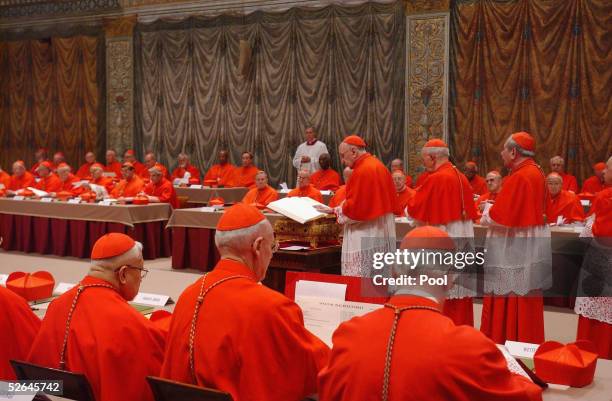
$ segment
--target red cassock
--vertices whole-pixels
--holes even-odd
[[[209,169],[204,178],[204,181],[214,181],[220,186],[230,186],[231,180],[235,167],[229,163],[223,165],[219,164],[214,165]]]
[[[287,195],[287,197],[308,197],[318,202],[323,203],[323,198],[321,192],[317,189],[310,183],[307,187],[303,188],[298,187],[290,191]]]
[[[179,203],[176,194],[175,190],[171,182],[166,179],[162,177],[161,181],[156,184],[151,181],[144,188],[144,192],[148,195],[158,197],[161,203],[168,203],[174,208],[179,208]]]
[[[62,181],[62,185],[60,189],[60,191],[65,191],[70,192],[74,195],[78,195],[84,191],[84,189],[82,186],[78,187],[74,187],[73,183],[80,182],[80,179],[76,176],[72,174],[69,174],[68,178],[64,181]]]
[[[391,174],[387,168],[376,158],[369,153],[365,153],[354,162],[353,168],[353,172],[349,181],[346,185],[346,196],[342,211],[343,214],[353,220],[362,221],[373,220],[386,214],[393,213],[395,207],[396,191]]]
[[[405,209],[415,193],[415,190],[407,186],[406,186],[403,191],[397,192],[396,203],[394,214],[397,216],[405,216]]]
[[[346,196],[346,185],[341,185],[335,192],[333,196],[330,200],[329,203],[329,207],[334,208],[340,206],[341,202],[345,200]]]
[[[602,181],[596,176],[591,176],[584,181],[583,184],[581,192],[584,193],[588,193],[595,194],[601,191],[606,188]]]
[[[596,217],[592,227],[593,235],[596,237],[612,239],[612,187],[609,187],[597,194],[597,195],[593,201],[593,204],[590,210],[589,214],[595,214]]]
[[[227,182],[227,186],[236,187],[242,187],[253,188],[255,185],[255,177],[259,169],[254,166],[249,166],[247,167],[240,167],[234,168],[228,183]]]
[[[37,334],[41,324],[40,319],[34,314],[25,300],[21,297],[10,290],[0,286],[0,380],[15,380],[16,376],[9,362],[10,359],[17,360],[26,360],[32,343]]]
[[[90,169],[93,164],[95,164],[95,162],[93,163],[86,163],[80,166],[76,174],[76,176],[82,179],[90,179],[91,177]]]
[[[318,190],[327,190],[336,191],[340,185],[341,181],[340,176],[335,170],[329,168],[326,170],[319,170],[312,174],[310,180],[311,184]]]
[[[171,182],[174,182],[175,179],[182,179],[184,176],[185,172],[189,172],[190,174],[190,180],[195,179],[196,179],[199,184],[200,180],[200,171],[195,167],[190,164],[187,164],[185,168],[179,167],[175,168],[172,173],[171,178]]]
[[[327,361],[330,349],[304,327],[302,313],[299,307],[285,296],[256,282],[253,271],[242,263],[222,258],[212,272],[205,276],[205,288],[209,288],[214,283],[220,283],[205,295],[197,319],[194,346],[195,377],[197,385],[214,388],[230,393],[235,401],[298,401],[309,395],[317,393],[317,375]],[[165,378],[186,383],[194,383],[189,362],[189,333],[194,314],[196,302],[201,290],[203,277],[183,291],[174,309],[161,376]]]
[[[478,217],[474,205],[471,187],[466,177],[449,162],[445,162],[435,171],[430,173],[423,183],[417,188],[414,196],[408,204],[408,214],[424,224],[437,225],[443,225],[455,221],[476,219]]]
[[[468,180],[470,184],[474,194],[478,195],[482,195],[488,191],[486,183],[486,180],[482,177],[476,174],[471,180]]]
[[[66,370],[83,373],[91,384],[96,401],[117,401],[121,400],[152,401],[153,397],[145,378],[149,375],[158,376],[163,358],[164,346],[164,337],[162,331],[130,305],[113,289],[102,287],[92,287],[84,289],[79,298],[71,320],[66,351]],[[68,314],[77,292],[76,286],[57,298],[50,304],[39,332],[32,345],[28,359],[32,363],[53,368],[59,368],[60,356],[66,330]],[[87,275],[80,283],[84,285],[111,285],[107,282]]]
[[[431,174],[429,173],[431,172],[425,171],[419,175],[416,180],[414,187],[415,189],[422,185],[427,177]]]
[[[572,175],[564,173],[561,174],[563,180],[562,189],[567,191],[571,191],[575,193],[579,192],[578,191],[578,186],[576,177]]]
[[[249,204],[253,204],[260,207],[266,207],[269,203],[278,199],[278,192],[268,185],[262,189],[254,188],[249,190],[242,200],[243,203]]]
[[[147,169],[145,165],[142,163],[138,161],[134,161],[133,163],[135,174],[141,177],[142,177],[143,172]]]
[[[110,193],[111,197],[116,198],[122,197],[126,198],[130,197],[134,197],[140,193],[144,189],[145,185],[143,179],[138,176],[134,174],[132,178],[128,181],[127,179],[122,179],[114,188]]]
[[[106,190],[109,195],[112,191],[114,187],[114,183],[112,178],[103,176],[101,176],[94,180],[91,180],[90,183],[93,184],[105,187]]]
[[[495,200],[497,196],[497,193],[493,193],[487,192],[478,197],[478,198],[475,202],[475,204],[476,210],[478,214],[478,219],[475,221],[478,222],[482,216],[482,215],[479,208],[480,204],[484,202],[489,202],[494,203]]]
[[[30,172],[33,176],[38,177],[39,175],[37,171],[37,170],[40,165],[41,164],[46,161],[47,162],[51,165],[51,171],[55,171],[56,167],[50,160],[43,160],[45,161],[41,161],[37,162],[31,167]]]
[[[47,177],[41,178],[35,183],[34,188],[51,193],[52,192],[59,192],[62,187],[62,183],[60,179],[54,174],[50,173]]]
[[[4,185],[5,188],[8,188],[10,184],[11,178],[11,176],[7,173],[4,171],[0,171],[0,184]]]
[[[122,178],[122,174],[121,167],[122,169],[121,163],[120,163],[116,161],[109,164],[108,164],[104,167],[104,171],[108,173],[115,173],[115,178],[118,180]]]
[[[411,309],[402,312],[397,326],[390,366],[388,393],[388,401],[454,400],[459,401],[511,401],[542,400],[542,390],[528,379],[510,372],[505,359],[493,342],[471,327],[455,325],[452,320],[433,310]],[[382,397],[386,353],[395,313],[393,309],[385,307],[341,324],[333,336],[333,346],[329,362],[319,377],[319,401],[380,401]],[[412,296],[393,296],[388,303],[399,308],[415,306],[433,308],[439,307],[433,300]]]
[[[520,228],[544,225],[545,199],[545,177],[539,166],[531,159],[527,159],[507,176],[502,187],[494,203],[489,212],[491,218],[497,223],[507,227]],[[503,343],[507,340],[540,343],[544,341],[543,302],[542,296],[507,296],[484,296],[481,324],[481,331],[498,343]]]
[[[585,217],[584,210],[579,199],[575,193],[564,190],[561,190],[555,197],[549,196],[547,198],[547,203],[546,214],[548,223],[556,223],[559,216],[563,216],[567,224],[577,221],[584,221]]]
[[[35,182],[35,178],[30,172],[26,171],[23,175],[19,177],[12,175],[10,181],[8,188],[10,190],[15,191],[29,187],[34,186]]]

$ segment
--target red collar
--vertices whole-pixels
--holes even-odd
[[[307,141],[306,144],[307,146],[311,146],[315,144],[315,143],[319,140],[315,138],[312,142]]]
[[[255,281],[257,281],[255,274],[250,268],[243,263],[235,260],[229,259],[220,259],[216,266],[214,270],[218,270],[231,275],[243,275],[248,277]]]
[[[441,305],[434,301],[430,299],[419,296],[405,294],[407,295],[396,295],[392,296],[387,303],[392,305],[396,307],[415,306],[423,306],[432,307],[436,308],[441,309]]]

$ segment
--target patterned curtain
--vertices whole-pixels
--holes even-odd
[[[257,12],[244,16],[196,17],[178,22],[162,21],[138,25],[135,34],[136,84],[136,143],[140,145],[139,152],[154,150],[161,161],[171,166],[175,165],[178,153],[185,151],[191,154],[192,162],[205,170],[215,163],[217,151],[222,148],[229,149],[232,163],[239,164],[241,151],[249,150],[255,153],[255,165],[269,173],[271,182],[293,181],[295,173],[290,162],[308,124],[314,126],[332,154],[336,169],[340,167],[336,147],[348,133],[358,133],[366,139],[372,152],[386,162],[403,154],[405,18],[402,2],[388,4],[371,3],[347,7],[334,5],[319,9],[293,9],[280,13]],[[253,51],[250,71],[245,78],[238,73],[240,39],[248,40]]]
[[[104,81],[103,76],[103,42],[96,36],[51,37],[50,38],[0,41],[0,166],[9,172],[13,161],[23,158],[28,166],[34,161],[34,149],[41,147],[49,148],[50,152],[63,151],[74,168],[78,168],[87,150],[91,150],[102,156],[105,144],[103,102]]]
[[[567,169],[581,180],[592,174],[592,164],[607,159],[612,149],[612,4],[609,0],[501,1],[464,1],[456,0],[451,10],[451,134],[455,160],[475,159],[480,162],[482,173],[501,165],[499,153],[505,140],[513,131],[526,130],[535,135],[537,140],[537,159],[548,172],[550,157],[559,154],[565,158]]]

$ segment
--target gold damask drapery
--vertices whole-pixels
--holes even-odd
[[[258,12],[244,16],[199,17],[181,21],[161,21],[137,26],[135,35],[136,85],[136,142],[140,152],[151,148],[163,162],[174,166],[178,153],[185,151],[191,154],[193,163],[206,170],[212,165],[220,148],[229,148],[232,162],[239,163],[242,150],[255,151],[255,165],[269,173],[271,183],[293,180],[294,174],[291,160],[307,125],[313,124],[335,159],[335,168],[339,167],[337,146],[348,133],[358,133],[364,136],[372,152],[386,162],[403,154],[405,20],[402,2],[387,4],[371,3],[347,7],[334,5],[319,9],[293,9],[280,13]],[[252,64],[248,76],[243,78],[237,72],[240,39],[249,39],[253,49]]]
[[[456,0],[451,8],[451,135],[455,160],[475,159],[481,163],[481,173],[501,165],[499,153],[508,134],[520,130],[527,130],[537,137],[537,159],[547,170],[549,157],[559,154],[565,157],[567,169],[581,180],[592,173],[591,165],[609,156],[612,149],[612,4],[609,0],[501,1],[462,1]]]
[[[46,147],[52,152],[62,150],[75,169],[82,160],[86,150],[92,150],[100,154],[105,145],[103,118],[103,105],[101,97],[104,85],[103,72],[103,59],[100,66],[100,56],[103,42],[97,36],[72,36],[41,39],[8,40],[0,42],[0,165],[9,172],[13,161],[23,159],[29,165],[33,162],[34,150],[39,147]]]

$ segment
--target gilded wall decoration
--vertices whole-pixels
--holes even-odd
[[[406,4],[406,14],[410,15],[411,14],[423,13],[444,12],[449,11],[450,0],[404,0]]]
[[[116,37],[107,39],[106,47],[107,67],[107,147],[114,149],[121,154],[127,149],[133,147],[133,47],[131,37]]]
[[[449,18],[447,13],[426,15],[408,15],[407,20],[407,50],[406,77],[407,81],[406,110],[406,127],[407,134],[405,150],[405,159],[407,163],[407,169],[410,174],[417,175],[422,171],[422,165],[420,157],[420,150],[423,144],[431,137],[441,137],[448,141],[447,136],[448,72],[448,26]]]

